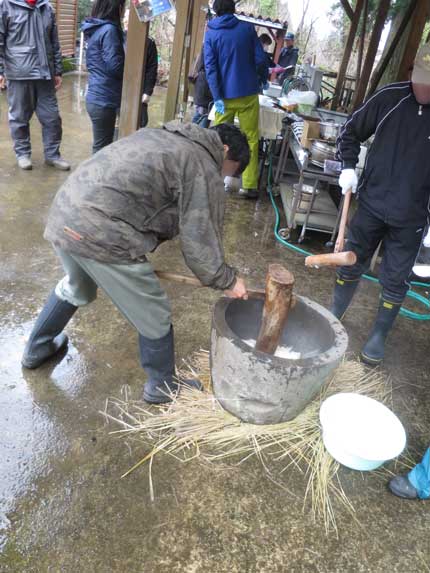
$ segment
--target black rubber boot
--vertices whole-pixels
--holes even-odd
[[[142,366],[148,374],[148,380],[144,386],[143,393],[143,397],[146,402],[157,404],[167,403],[171,401],[170,393],[179,391],[180,384],[174,380],[175,368],[174,343],[173,330],[171,326],[169,333],[163,337],[158,339],[150,339],[139,334],[139,346]],[[200,382],[196,380],[188,380],[181,383],[201,390],[202,386]]]
[[[330,311],[340,320],[342,320],[351,302],[360,281],[360,279],[352,280],[345,280],[338,277],[336,280],[333,297],[333,302]]]
[[[67,346],[68,342],[67,336],[62,331],[75,313],[78,307],[71,304],[58,298],[53,290],[49,296],[47,301],[36,321],[24,351],[21,363],[25,368],[32,369],[37,368]]]
[[[400,303],[393,303],[381,297],[378,313],[370,335],[366,343],[361,352],[361,358],[366,364],[373,365],[377,365],[382,362],[384,355],[385,341],[388,334],[392,327],[401,307]]]
[[[415,488],[411,483],[406,475],[402,476],[397,476],[390,480],[388,486],[391,492],[395,495],[402,498],[407,499],[416,499],[418,496],[417,490]]]

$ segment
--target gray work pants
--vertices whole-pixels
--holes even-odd
[[[62,135],[62,124],[58,106],[55,88],[53,80],[9,80],[7,92],[9,108],[9,124],[11,136],[13,140],[16,157],[31,156],[30,130],[29,123],[34,112],[42,126],[42,131],[45,159],[52,160],[60,157],[60,147]]]
[[[125,265],[103,263],[71,254],[56,248],[57,253],[67,275],[57,285],[55,291],[57,296],[61,299],[79,307],[90,303],[96,298],[98,286],[107,294],[114,304],[131,324],[144,336],[151,339],[157,339],[165,336],[171,329],[171,313],[170,304],[166,294],[161,287],[160,283],[149,262]]]

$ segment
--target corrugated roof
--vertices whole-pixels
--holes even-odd
[[[265,18],[261,15],[255,16],[252,14],[247,14],[244,12],[239,12],[235,14],[239,20],[248,22],[254,25],[259,26],[263,26],[269,28],[287,31],[288,27],[288,22],[281,22],[279,19],[273,20],[269,18]]]

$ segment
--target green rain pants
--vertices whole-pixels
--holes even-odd
[[[96,299],[98,287],[102,288],[114,304],[130,323],[144,336],[151,339],[160,339],[170,332],[171,324],[171,316],[170,303],[155,274],[149,261],[135,264],[117,264],[103,263],[68,253],[56,247],[56,251],[67,275],[57,284],[55,291],[57,296],[62,300],[79,307],[90,303]]]
[[[238,117],[240,128],[246,136],[250,147],[251,155],[250,163],[243,173],[242,178],[242,187],[245,189],[257,189],[258,185],[258,158],[259,136],[259,101],[258,94],[239,98],[228,99],[224,99],[225,113],[223,114],[216,113],[214,124],[229,123],[233,124],[236,116]]]

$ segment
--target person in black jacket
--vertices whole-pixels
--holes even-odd
[[[296,65],[298,60],[299,50],[294,46],[295,40],[295,36],[292,32],[288,32],[285,36],[284,40],[285,44],[284,48],[281,50],[278,61],[278,66],[284,68],[284,71],[279,74],[278,79],[279,85],[283,85],[284,81],[288,78],[294,75]]]
[[[276,67],[276,65],[271,54],[271,49],[272,39],[268,34],[264,33],[259,36],[259,39],[265,53],[266,60],[265,65],[259,67],[258,71],[260,79],[261,91],[268,88],[269,75],[272,68]]]
[[[141,125],[142,128],[148,124],[148,106],[157,80],[158,70],[158,53],[155,41],[152,38],[148,37],[147,46],[145,68],[142,102]]]
[[[429,213],[430,179],[430,44],[418,51],[412,74],[412,81],[391,84],[384,87],[367,100],[346,122],[337,142],[338,153],[343,169],[338,182],[344,194],[350,189],[359,192],[359,205],[349,227],[346,249],[354,251],[357,256],[357,263],[351,267],[340,267],[336,281],[332,311],[338,318],[342,318],[349,306],[362,274],[367,270],[371,257],[381,240],[385,246],[379,277],[382,287],[382,294],[378,313],[373,328],[361,354],[362,360],[371,365],[380,363],[384,356],[385,340],[400,309],[403,300],[409,288],[408,280],[423,237]],[[360,144],[373,136],[374,140],[369,150],[361,179],[357,180],[355,170],[360,150]]]

